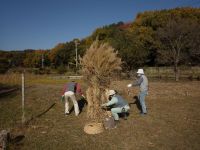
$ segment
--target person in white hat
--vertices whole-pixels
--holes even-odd
[[[114,91],[116,90],[109,90],[108,95],[109,93],[109,99],[110,101],[106,103],[101,105],[103,107],[108,106],[112,106],[111,112],[113,117],[115,118],[113,119],[117,122],[119,121],[119,117],[118,113],[126,112],[125,113],[130,109],[130,108],[127,101],[125,100],[119,95]]]
[[[137,83],[129,84],[126,86],[129,88],[133,86],[140,86],[140,92],[138,97],[141,107],[142,111],[141,109],[141,114],[143,115],[147,114],[147,111],[145,101],[145,97],[147,96],[148,92],[148,80],[146,76],[145,77],[143,69],[138,69],[137,73],[139,78],[136,82]]]

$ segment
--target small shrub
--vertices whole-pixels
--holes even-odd
[[[3,74],[1,73],[6,73],[9,68],[9,64],[8,60],[4,58],[0,58],[0,73]]]
[[[57,73],[62,74],[64,74],[66,72],[66,68],[62,65],[57,68]]]
[[[40,70],[39,72],[39,68],[33,68],[33,73],[37,75],[38,73],[39,75]]]
[[[197,76],[197,80],[200,81],[200,76]]]

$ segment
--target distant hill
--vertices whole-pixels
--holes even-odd
[[[121,22],[115,23],[108,25],[95,29],[93,33],[78,42],[79,43],[77,47],[78,53],[80,56],[84,55],[85,50],[90,46],[93,41],[97,39],[101,42],[107,42],[117,50],[118,50],[120,56],[124,62],[124,68],[129,69],[141,66],[146,66],[173,65],[173,60],[169,57],[169,53],[172,48],[169,47],[173,46],[163,39],[168,36],[172,41],[176,41],[178,37],[181,38],[181,41],[177,41],[181,46],[181,52],[178,64],[185,65],[200,65],[200,53],[199,44],[200,38],[199,34],[200,34],[199,28],[200,24],[200,8],[195,8],[188,7],[184,8],[167,9],[156,11],[147,11],[138,13],[136,17],[133,21],[129,22]],[[60,43],[50,50],[25,50],[22,52],[18,52],[14,51],[6,52],[0,51],[0,57],[9,59],[13,62],[15,62],[16,66],[24,65],[25,61],[27,67],[40,67],[39,62],[43,52],[45,51],[45,56],[48,61],[45,65],[53,66],[56,68],[59,66],[69,66],[69,64],[75,63],[75,43],[74,41],[78,39],[73,40],[65,43]],[[173,31],[171,35],[169,30]],[[178,46],[178,44],[174,47]]]

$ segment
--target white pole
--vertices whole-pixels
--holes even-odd
[[[25,122],[25,117],[24,104],[24,83],[25,85],[24,80],[24,73],[22,73],[22,124],[26,123]]]

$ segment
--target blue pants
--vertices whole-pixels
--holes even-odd
[[[147,113],[147,111],[145,103],[145,98],[147,94],[147,91],[142,91],[138,94],[140,95],[138,96],[140,104],[142,109],[142,113]]]
[[[128,105],[127,105],[123,107],[113,108],[111,110],[112,115],[114,118],[114,120],[119,120],[119,118],[118,113],[122,113],[122,109],[124,108],[126,113],[130,108]]]

